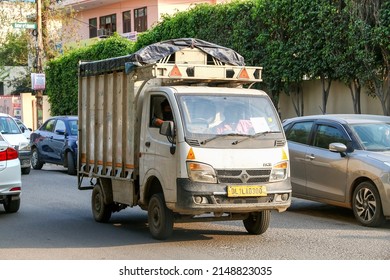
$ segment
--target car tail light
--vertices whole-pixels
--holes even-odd
[[[9,190],[11,191],[21,191],[21,187],[14,187]]]
[[[10,147],[5,150],[0,152],[0,161],[3,161],[10,160],[18,158],[18,154],[17,150],[14,149]]]

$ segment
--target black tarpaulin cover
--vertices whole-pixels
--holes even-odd
[[[123,70],[126,63],[128,68],[126,72],[133,67],[156,63],[157,61],[180,50],[188,47],[197,48],[214,57],[225,64],[241,66],[245,65],[243,57],[232,49],[228,48],[195,38],[181,38],[179,39],[173,39],[152,44],[145,47],[132,54],[124,56],[91,62],[84,62],[80,64],[80,75],[83,76],[95,75],[101,73],[119,70]]]

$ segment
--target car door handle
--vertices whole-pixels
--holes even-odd
[[[145,146],[149,148],[151,144],[151,142],[147,141],[146,143],[145,141]]]
[[[306,159],[310,160],[314,160],[315,158],[316,157],[312,154],[310,155],[306,155],[306,157],[305,155]]]

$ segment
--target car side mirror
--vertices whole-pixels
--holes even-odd
[[[342,143],[332,143],[330,144],[329,145],[329,149],[331,152],[335,152],[340,153],[343,158],[346,154],[347,153],[353,152],[354,149],[353,148],[351,145],[346,145]]]
[[[56,133],[60,135],[65,135],[65,130],[59,129],[58,129],[54,131],[56,132]]]

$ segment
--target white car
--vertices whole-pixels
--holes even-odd
[[[14,119],[18,125],[22,132],[29,141],[30,137],[30,136],[32,132],[32,129],[27,127],[20,119],[16,118],[14,118]]]
[[[0,133],[2,133],[3,137],[12,147],[16,149],[18,153],[21,166],[21,170],[22,174],[29,174],[31,169],[31,147],[29,141],[23,133],[13,117],[7,114],[0,113]]]
[[[20,206],[20,198],[22,182],[21,181],[21,168],[20,161],[18,157],[18,151],[11,146],[5,139],[0,132],[0,197],[0,203],[4,205],[5,212],[9,213],[13,213],[18,211]]]

